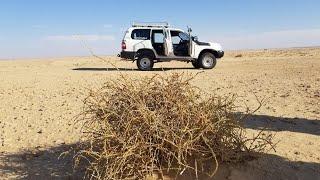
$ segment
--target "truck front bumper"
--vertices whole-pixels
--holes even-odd
[[[224,51],[217,51],[217,57],[215,58],[222,58],[224,55]]]

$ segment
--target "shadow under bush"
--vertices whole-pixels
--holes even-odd
[[[247,138],[239,116],[234,115],[234,104],[235,96],[223,97],[215,95],[205,95],[197,88],[189,84],[193,77],[183,74],[173,74],[166,77],[156,75],[152,77],[145,77],[140,80],[133,80],[126,76],[121,76],[118,80],[108,82],[100,89],[91,92],[84,102],[84,110],[79,119],[84,124],[83,131],[89,141],[89,145],[82,145],[76,156],[76,164],[83,160],[88,162],[86,177],[93,179],[142,179],[157,174],[161,177],[174,171],[178,177],[186,171],[194,171],[195,175],[202,174],[214,176],[217,171],[220,162],[242,162],[256,153],[264,152],[268,147],[272,147],[272,135],[261,132],[251,139]]]

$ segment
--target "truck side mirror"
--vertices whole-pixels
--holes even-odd
[[[196,36],[194,36],[193,39],[194,41],[198,41],[198,37]]]

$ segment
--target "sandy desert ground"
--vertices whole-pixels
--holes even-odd
[[[149,72],[137,72],[135,63],[122,61],[115,57],[104,57],[119,67],[119,71],[107,63],[92,57],[70,57],[68,58],[0,61],[0,179],[79,179],[81,175],[81,170],[73,171],[72,166],[72,156],[58,158],[61,153],[73,147],[81,138],[80,125],[73,122],[75,116],[81,111],[82,101],[86,96],[89,89],[99,87],[108,79],[117,78],[121,73],[137,78],[141,78],[155,74],[167,75],[172,72],[183,72],[196,73],[202,71],[193,69],[191,64],[179,62],[161,63],[155,65],[155,71]],[[277,134],[274,141],[278,142],[275,152],[271,151],[257,159],[240,165],[224,165],[215,178],[222,179],[320,179],[320,48],[296,48],[292,49],[226,52],[226,57],[219,61],[215,69],[205,71],[197,76],[192,82],[203,90],[220,94],[236,93],[239,97],[237,103],[241,106],[247,105],[252,108],[257,106],[256,96],[260,98],[266,98],[266,103],[259,111],[252,115],[245,125],[249,132],[255,132],[264,127]],[[234,57],[241,53],[242,57]]]

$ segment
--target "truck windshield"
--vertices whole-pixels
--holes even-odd
[[[179,35],[180,38],[185,41],[189,41],[189,35],[183,32],[180,32]]]

